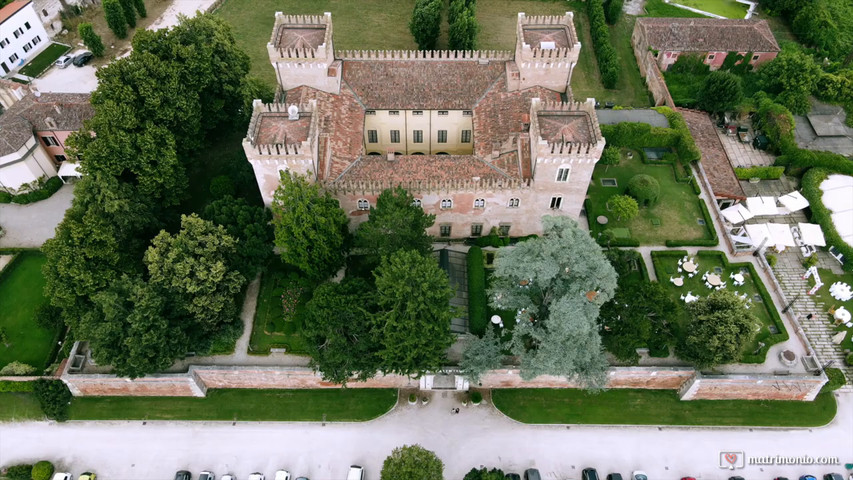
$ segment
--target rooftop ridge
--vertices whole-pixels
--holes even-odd
[[[469,179],[437,180],[403,180],[399,181],[387,180],[350,180],[339,177],[335,180],[322,182],[322,187],[334,193],[368,193],[377,194],[387,189],[401,186],[412,193],[442,192],[449,193],[459,191],[473,191],[519,189],[531,188],[533,182],[529,179],[520,179],[508,177],[497,179],[481,179],[477,180]]]
[[[362,60],[439,60],[443,61],[454,60],[485,60],[508,61],[513,59],[513,53],[509,51],[490,50],[375,50],[337,50],[334,58],[345,60],[355,61]]]

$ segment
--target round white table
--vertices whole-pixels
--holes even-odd
[[[502,320],[500,316],[498,315],[493,315],[491,318],[491,323],[495,324],[496,325],[500,324]]]
[[[718,286],[721,284],[721,280],[719,275],[715,274],[709,274],[706,279],[709,284],[713,286]]]
[[[740,283],[744,282],[744,276],[740,273],[738,273],[733,276],[733,280]]]
[[[693,262],[689,261],[688,262],[684,262],[682,265],[683,270],[686,272],[691,273],[695,272],[697,267],[696,266]]]
[[[679,286],[679,287],[684,285],[684,281],[683,278],[679,277],[680,278],[675,278],[673,281],[674,285]]]
[[[851,312],[847,310],[843,307],[836,309],[834,316],[835,320],[839,320],[843,323],[848,323],[851,319]]]

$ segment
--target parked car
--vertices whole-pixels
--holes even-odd
[[[729,477],[729,479],[727,480],[746,480],[743,477],[739,476],[732,476],[734,477]]]
[[[539,469],[531,468],[524,471],[524,480],[541,480],[541,476],[538,470]]]
[[[212,472],[208,471],[202,471],[199,475],[198,480],[215,480],[215,476]]]
[[[192,480],[192,475],[189,471],[185,470],[181,470],[176,472],[175,476],[175,480]]]
[[[225,474],[219,479],[222,480],[236,480],[235,476],[231,474]]]
[[[599,480],[599,477],[595,468],[586,468],[582,470],[582,480]]]
[[[621,474],[617,473],[611,473],[607,475],[606,480],[623,480]]]
[[[811,475],[803,475],[799,477],[799,480],[817,480],[815,476]]]
[[[64,55],[60,57],[55,61],[55,64],[58,68],[63,69],[70,65],[73,61],[73,57],[69,55]]]
[[[363,467],[356,465],[352,465],[348,471],[347,480],[364,480],[364,471]]]
[[[647,474],[643,471],[633,471],[632,474],[632,480],[648,480]]]
[[[830,474],[826,474],[823,476],[823,480],[844,480],[843,476],[841,474],[835,473],[828,473]]]
[[[76,67],[81,67],[87,64],[94,56],[91,52],[86,51],[76,56],[75,56],[72,62]]]
[[[506,473],[505,476],[505,480],[521,480],[521,476],[519,474],[515,473]]]
[[[249,475],[248,480],[265,480],[265,476],[262,473],[256,472]]]
[[[296,480],[311,480],[306,477],[297,477]]]
[[[786,477],[775,477],[774,480],[790,480]]]
[[[275,473],[274,480],[291,480],[291,476],[289,472],[285,470],[279,470]]]
[[[78,478],[78,480],[95,480],[97,475],[91,472],[83,472]]]
[[[696,480],[696,478],[694,477],[682,477],[681,480]]]
[[[71,474],[66,472],[57,472],[53,474],[52,480],[73,480],[73,478]]]

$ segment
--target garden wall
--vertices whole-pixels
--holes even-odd
[[[712,376],[699,374],[682,388],[680,398],[684,400],[780,400],[813,401],[826,381],[825,375],[815,376],[731,375]]]
[[[610,369],[606,387],[611,388],[671,389],[677,389],[694,376],[696,372],[692,368],[678,367],[616,367]],[[495,370],[483,375],[480,383],[483,388],[578,388],[578,384],[569,381],[564,377],[542,375],[530,381],[522,380],[518,369]]]

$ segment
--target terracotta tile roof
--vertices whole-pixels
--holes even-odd
[[[687,124],[693,138],[702,155],[701,161],[714,194],[721,197],[740,198],[745,198],[745,194],[716,132],[716,128],[707,113],[688,109],[678,109]]]
[[[570,37],[570,33],[568,28],[564,26],[554,25],[543,26],[533,25],[523,25],[522,31],[524,42],[534,48],[541,48],[541,42],[555,42],[555,48],[566,48],[573,47],[576,39]]]
[[[697,52],[724,51],[779,52],[780,48],[773,35],[766,20],[695,18],[655,18],[643,17],[637,19],[635,27],[643,30],[649,46],[654,49],[664,51],[693,51]]]
[[[280,24],[276,33],[275,46],[279,48],[296,48],[301,49],[305,48],[312,49],[316,48],[325,42],[326,26],[322,24],[314,25],[300,25]]]
[[[1,9],[0,10],[0,24],[1,24],[13,16],[19,11],[31,3],[31,0],[22,0],[20,1],[15,1],[8,4]]]
[[[596,140],[589,114],[585,112],[540,112],[537,116],[538,120],[540,137],[550,143],[563,143],[567,142],[578,143],[595,143]]]
[[[29,94],[17,102],[0,117],[0,155],[5,155],[16,151],[21,148],[32,135],[34,130],[43,131],[76,131],[83,127],[83,122],[94,116],[94,110],[91,105],[89,94],[57,93],[41,93],[38,97],[33,94]]]
[[[257,125],[257,130],[255,134],[255,143],[260,145],[281,144],[286,144],[290,145],[297,144],[307,140],[311,121],[311,114],[300,114],[299,120],[289,120],[287,113],[261,113]]]
[[[407,181],[418,182],[440,182],[458,180],[470,180],[476,176],[483,180],[499,180],[507,177],[485,162],[473,155],[397,155],[394,161],[387,161],[385,156],[375,155],[364,155],[336,181],[370,181],[392,183]]]
[[[475,61],[373,60],[364,61],[348,60],[343,62],[343,80],[348,84],[364,106],[369,109],[472,109],[485,92],[504,74],[506,62],[493,60],[484,66]]]

